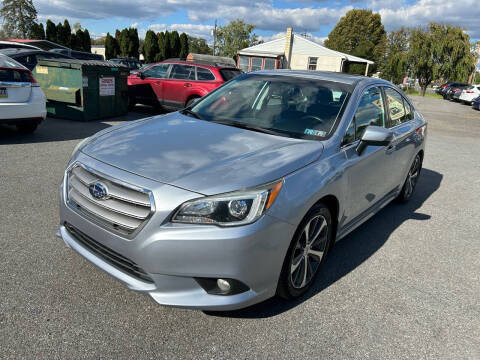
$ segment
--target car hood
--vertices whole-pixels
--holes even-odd
[[[313,162],[322,154],[323,146],[320,141],[303,140],[271,135],[200,120],[185,116],[177,112],[136,122],[98,135],[81,150],[85,154],[108,164],[144,177],[207,195],[232,191],[273,181]]]

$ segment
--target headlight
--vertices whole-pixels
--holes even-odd
[[[92,140],[91,137],[87,137],[78,143],[75,147],[71,155],[71,158],[80,150]]]
[[[185,202],[175,214],[172,218],[172,222],[200,224],[213,224],[221,226],[237,226],[252,223],[259,219],[271,206],[274,202],[283,185],[283,179],[260,187],[247,190],[206,197]]]

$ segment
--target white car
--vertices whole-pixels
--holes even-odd
[[[460,102],[471,105],[474,99],[480,96],[480,85],[472,85],[467,88],[463,90],[459,98]]]
[[[29,133],[34,132],[39,123],[45,119],[46,115],[46,97],[33,76],[32,72],[22,65],[14,60],[4,55],[0,54],[0,124],[15,125],[20,132]]]

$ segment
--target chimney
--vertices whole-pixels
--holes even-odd
[[[292,53],[293,37],[293,30],[291,26],[288,26],[286,32],[286,36],[285,53],[287,68],[290,69],[290,65]]]

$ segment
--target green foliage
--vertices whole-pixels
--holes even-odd
[[[205,39],[191,36],[188,36],[188,48],[190,53],[202,54],[206,54],[211,55],[213,51],[208,45]]]
[[[119,36],[117,40],[119,44],[119,51],[120,49],[119,55],[123,57],[128,57],[129,47],[129,32],[127,28],[126,28],[121,31]]]
[[[127,56],[129,57],[136,58],[138,59],[139,55],[139,41],[138,30],[135,28],[129,28],[128,31],[128,52]]]
[[[53,42],[57,42],[57,29],[55,25],[52,21],[48,19],[46,23],[46,39],[49,41]]]
[[[408,65],[408,54],[409,38],[410,34],[409,30],[402,27],[402,28],[397,31],[393,31],[388,35],[387,42],[386,55],[385,60],[381,67],[382,78],[390,81],[396,84],[400,84],[405,76],[407,75]]]
[[[56,32],[57,36],[56,41],[59,44],[70,48],[71,46],[71,28],[69,22],[65,18],[63,26],[60,22],[56,28]]]
[[[174,58],[178,58],[180,54],[180,40],[178,32],[175,29],[174,31],[170,33],[169,37],[170,49],[170,57]]]
[[[107,34],[105,40],[105,56],[106,60],[107,60],[118,57],[119,55],[119,45],[117,39],[113,37],[108,33]]]
[[[148,30],[146,34],[143,49],[144,56],[147,63],[151,63],[154,62],[157,55],[159,51],[158,42],[158,38],[154,31],[150,30]]]
[[[347,12],[345,16],[341,18],[324,42],[325,46],[331,49],[367,59],[375,62],[374,66],[370,66],[370,73],[375,72],[378,64],[382,61],[385,53],[386,45],[386,33],[379,14],[375,14],[370,10],[354,9]],[[357,73],[363,73],[366,65],[355,64],[350,65],[350,72]]]
[[[45,38],[45,31],[42,23],[38,24],[39,23],[33,23],[30,29],[28,36],[31,39],[40,40],[44,40]]]
[[[91,38],[88,29],[84,29],[83,34],[82,44],[83,46],[83,51],[91,53]]]
[[[224,26],[218,27],[216,34],[216,39],[217,55],[231,57],[236,56],[238,51],[244,48],[259,44],[258,37],[255,33],[252,33],[256,26],[245,23],[242,19],[237,19]]]
[[[189,52],[189,43],[187,34],[183,33],[180,36],[180,50],[179,57],[182,59],[186,58],[188,56]]]
[[[37,19],[37,13],[32,0],[2,0],[2,7],[0,10],[0,17],[3,18],[3,32],[6,37],[15,38],[27,38],[33,25]]]
[[[410,65],[413,76],[419,78],[419,83],[422,89],[423,96],[427,87],[433,79],[440,78],[451,81],[467,81],[475,66],[475,59],[473,55],[470,51],[470,38],[462,28],[449,25],[434,23],[430,23],[427,29],[417,28],[412,31],[409,47],[408,61]]]

